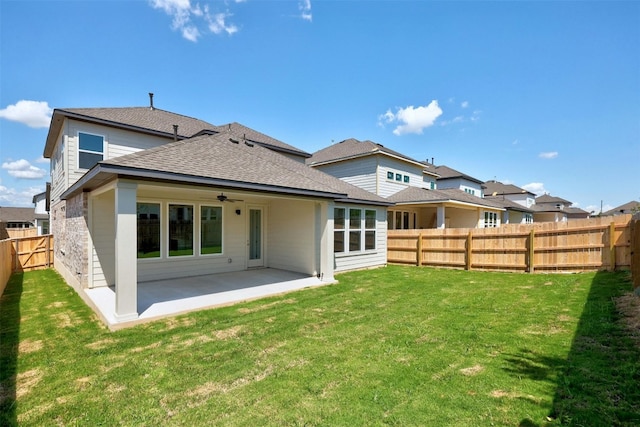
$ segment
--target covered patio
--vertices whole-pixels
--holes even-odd
[[[303,289],[336,283],[336,281],[323,281],[314,276],[284,270],[269,268],[262,268],[235,272],[214,274],[190,277],[139,282],[137,286],[137,304],[138,318],[130,321],[118,321],[115,315],[116,295],[114,286],[84,289],[85,298],[111,330],[119,329],[162,318],[189,312],[228,305]]]

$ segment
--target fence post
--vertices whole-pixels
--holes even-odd
[[[416,262],[417,266],[421,266],[422,264],[422,246],[423,242],[422,233],[418,233],[417,249],[417,253],[416,258],[417,258]]]
[[[529,237],[528,242],[528,272],[530,273],[534,273],[535,266],[534,265],[534,256],[535,250],[534,243],[535,235],[535,231],[532,227]]]
[[[610,251],[610,267],[611,271],[615,271],[616,267],[616,260],[615,237],[615,222],[611,222],[610,225],[609,235]]]
[[[13,267],[12,272],[14,272],[18,271],[18,266],[20,265],[19,252],[19,239],[12,239],[13,244],[14,242],[15,252],[14,263]]]
[[[472,231],[469,231],[467,238],[466,245],[466,258],[465,262],[466,266],[465,265],[466,270],[471,270],[472,264]]]

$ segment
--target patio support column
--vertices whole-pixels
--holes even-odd
[[[318,202],[315,207],[316,229],[316,246],[318,253],[316,257],[316,263],[319,270],[317,273],[320,274],[323,281],[334,281],[334,243],[333,239],[334,231],[334,202]]]
[[[440,229],[444,229],[445,227],[445,207],[443,206],[438,206],[437,209],[437,228]]]
[[[136,207],[137,183],[118,181],[115,188],[115,295],[115,316],[118,322],[138,319],[137,304],[137,228]]]

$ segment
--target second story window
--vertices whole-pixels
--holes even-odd
[[[89,169],[99,162],[103,160],[104,156],[104,138],[103,136],[79,132],[78,135],[78,167],[81,169]]]

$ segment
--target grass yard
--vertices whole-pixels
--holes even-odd
[[[52,270],[13,275],[0,302],[0,425],[156,426],[161,425],[297,426],[302,425],[355,426],[397,425],[444,426],[640,425],[640,348],[630,320],[621,313],[639,311],[627,273],[601,273],[566,275],[535,275],[471,272],[392,266],[381,269],[338,275],[339,284],[177,317],[112,333],[102,326],[71,288]]]

